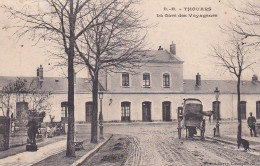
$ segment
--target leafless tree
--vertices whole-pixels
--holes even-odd
[[[91,77],[93,86],[92,93],[93,108],[92,111],[91,134],[91,142],[96,144],[97,140],[98,102],[99,75],[101,71],[105,72],[122,71],[122,70],[131,72],[135,71],[133,69],[141,65],[140,61],[146,55],[142,51],[145,44],[144,40],[146,36],[146,31],[149,26],[146,23],[142,18],[142,14],[133,8],[138,2],[138,0],[104,0],[102,1],[89,3],[89,8],[93,9],[89,14],[90,20],[94,20],[95,25],[84,32],[82,37],[76,43],[76,47],[77,55],[75,61],[76,63],[85,65]],[[88,20],[81,20],[80,24],[83,28],[88,22]],[[103,10],[106,6],[110,7],[106,10],[98,17],[99,11]]]
[[[259,32],[260,24],[260,5],[259,1],[252,0],[244,1],[243,1],[239,0],[241,1],[236,1],[236,3],[227,3],[227,7],[228,6],[232,9],[237,12],[238,17],[226,25],[221,27],[224,31],[230,34],[231,33],[235,34],[241,40],[246,40],[247,45],[258,47],[260,43],[260,30]]]
[[[12,104],[11,99],[14,93],[14,90],[13,85],[11,82],[9,83],[2,88],[0,95],[1,102],[3,115],[9,117],[10,115],[10,109],[12,106]],[[5,107],[6,109],[6,115],[5,112]]]
[[[15,80],[10,82],[2,88],[0,95],[1,101],[1,103],[3,107],[2,109],[6,109],[7,111],[6,116],[10,117],[10,108],[11,108],[16,104],[14,103],[22,101],[28,103],[29,113],[31,112],[37,116],[40,114],[43,115],[42,112],[51,111],[51,103],[49,103],[49,99],[51,95],[51,92],[42,89],[41,83],[36,79],[33,79],[29,84],[26,79],[18,78]]]
[[[39,79],[37,78],[35,79],[34,79],[30,82],[29,86],[25,92],[26,94],[25,98],[28,103],[29,110],[37,112],[38,114],[43,111],[45,112],[49,112],[51,111],[51,107],[52,105],[49,100],[52,94],[51,92],[43,89],[42,86],[42,82],[37,80]]]
[[[251,49],[243,42],[239,39],[235,37],[232,37],[230,41],[229,39],[223,46],[219,45],[215,46],[212,46],[212,55],[215,59],[216,57],[216,62],[217,66],[220,66],[233,75],[237,78],[237,107],[238,123],[238,127],[237,138],[240,139],[241,137],[242,126],[241,119],[240,95],[240,93],[241,77],[243,72],[251,67],[255,62],[254,62],[250,53]]]
[[[48,49],[49,53],[60,60],[63,60],[58,62],[58,65],[65,65],[68,69],[68,124],[67,143],[67,147],[66,156],[75,156],[74,139],[74,66],[75,48],[75,44],[88,29],[94,26],[94,21],[106,10],[110,7],[109,3],[105,6],[99,11],[97,11],[96,17],[89,18],[89,13],[93,11],[89,6],[90,0],[42,0],[45,4],[45,9],[46,7],[50,10],[42,11],[38,10],[34,10],[27,6],[23,6],[22,9],[17,9],[7,6],[2,6],[6,11],[6,13],[9,13],[10,19],[16,20],[16,24],[11,28],[16,28],[16,36],[21,37],[26,36],[33,40],[37,43],[41,42],[47,46],[52,45],[53,49]],[[26,2],[31,4],[35,1],[34,5],[40,2],[37,0],[31,0]],[[99,0],[96,2],[101,2],[104,0]],[[84,21],[84,25],[82,24]]]

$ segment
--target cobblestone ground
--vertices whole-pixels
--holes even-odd
[[[234,145],[229,145],[223,144],[213,141],[208,140],[202,141],[197,138],[191,139],[185,139],[184,133],[181,140],[177,138],[177,134],[176,123],[162,123],[158,124],[150,123],[144,123],[140,124],[132,124],[124,125],[120,124],[112,125],[105,125],[105,131],[110,133],[127,135],[132,137],[134,139],[130,139],[130,148],[128,157],[126,161],[125,165],[129,166],[146,165],[153,165],[157,166],[166,165],[185,165],[189,166],[206,165],[260,165],[260,159],[259,155],[255,155],[238,150]]]

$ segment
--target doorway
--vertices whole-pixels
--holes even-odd
[[[166,102],[162,102],[162,115],[163,117],[162,116],[163,121],[171,121],[171,114],[170,110],[171,102],[165,101]]]
[[[130,102],[122,102],[121,105],[121,121],[124,122],[130,122]]]
[[[91,123],[92,116],[93,102],[86,102],[85,106],[86,110],[86,114],[84,115],[86,115],[85,120],[86,118],[86,123]]]
[[[143,102],[142,105],[142,121],[146,122],[150,122],[151,120],[151,102]]]

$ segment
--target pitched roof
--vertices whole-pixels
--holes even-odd
[[[237,83],[236,81],[226,80],[201,80],[201,86],[196,86],[196,80],[186,79],[185,78],[183,86],[184,88],[184,93],[202,93],[200,94],[209,93],[214,93],[215,88],[216,88],[217,86],[220,91],[220,93],[227,94],[233,93],[237,93]],[[260,94],[260,82],[254,83],[256,82],[248,81],[241,81],[241,93],[248,94]]]
[[[166,50],[147,50],[149,51],[145,51],[145,55],[146,55],[143,60],[143,61],[148,62],[167,63],[175,63],[173,62],[178,63],[183,63],[183,62],[178,56],[174,55]]]
[[[44,77],[43,79],[42,86],[42,90],[49,91],[50,91],[53,93],[67,93],[68,82],[67,78],[57,77]],[[75,89],[75,93],[91,93],[92,89],[92,83],[91,81],[84,78],[77,78],[76,80]],[[10,82],[16,81],[15,80],[19,77],[1,76],[0,77],[0,89],[1,91],[2,87],[6,85]],[[38,81],[38,78],[36,77],[20,77],[18,78],[26,79],[27,83],[29,84],[34,80]],[[99,84],[100,88],[103,90],[105,89]]]

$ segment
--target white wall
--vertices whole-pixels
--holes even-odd
[[[105,121],[113,121],[111,120],[121,121],[121,102],[127,101],[131,103],[131,107],[130,120],[137,120],[142,121],[142,102],[147,101],[151,102],[151,112],[152,120],[162,120],[162,102],[167,101],[171,101],[171,118],[176,120],[177,115],[176,111],[178,107],[182,104],[184,98],[196,98],[201,100],[203,105],[203,110],[206,111],[212,110],[212,102],[215,101],[215,94],[111,94],[107,95],[104,95],[103,104],[103,115]],[[220,109],[220,117],[223,119],[237,119],[237,96],[230,94],[220,94],[219,101],[221,102]],[[247,117],[249,112],[253,112],[254,115],[256,115],[256,101],[260,101],[260,95],[254,94],[249,95],[243,94],[241,96],[241,100],[247,101]],[[113,101],[111,105],[109,105],[109,100],[112,99]]]

